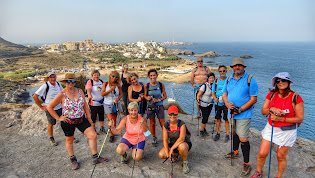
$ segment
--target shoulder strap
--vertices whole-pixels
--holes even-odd
[[[215,92],[217,92],[217,91],[218,77],[217,79],[216,77],[215,82]]]
[[[272,92],[269,99],[270,99],[270,102],[272,100],[275,95],[276,92]]]
[[[140,86],[141,85],[143,90],[144,90],[144,86],[142,82],[140,82]]]
[[[194,74],[195,77],[195,72],[197,71],[198,67],[195,67]]]
[[[60,88],[60,84],[57,80],[56,82]]]
[[[169,120],[165,123],[167,124],[167,128],[166,128],[169,132],[170,130],[170,121]]]
[[[101,82],[102,84],[103,82],[103,80],[99,79]]]
[[[45,101],[47,94],[49,90],[49,86],[47,81],[45,84],[46,84],[46,88],[45,92],[42,97],[42,100]]]
[[[297,100],[297,99],[299,95],[298,93],[294,92],[293,96],[292,97],[292,105],[295,113],[295,108]]]
[[[207,66],[204,66],[205,70],[207,73],[208,75]]]
[[[249,75],[247,79],[247,83],[250,88],[250,83],[253,76],[251,75]]]
[[[179,118],[177,121],[177,127],[179,130],[181,121]]]
[[[106,88],[108,84],[108,82],[105,82],[105,91],[106,89]]]
[[[233,74],[229,76],[227,81],[227,85],[228,83],[231,79]]]
[[[149,92],[149,84],[151,83],[147,83],[146,87],[147,85],[147,89]]]
[[[93,88],[93,79],[90,79],[90,81]]]
[[[160,90],[162,94],[162,90],[163,86],[161,82],[158,82],[159,84]]]

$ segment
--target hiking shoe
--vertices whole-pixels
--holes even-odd
[[[183,161],[183,173],[186,174],[190,172],[190,170],[188,166],[188,161]]]
[[[206,128],[204,128],[204,134],[205,136],[209,136],[209,134],[206,130]]]
[[[127,153],[125,153],[125,154],[121,156],[121,163],[127,164]]]
[[[152,145],[155,147],[157,146],[157,137],[153,137]]]
[[[236,154],[233,153],[235,152],[231,152],[225,155],[224,156],[224,157],[229,159],[230,157],[231,159],[231,153],[233,156],[232,157],[233,159],[237,159],[239,157],[238,153]]]
[[[213,139],[215,141],[219,140],[220,136],[220,134],[218,132]]]
[[[240,174],[240,176],[246,176],[250,173],[251,169],[251,168],[250,164],[243,163],[243,168]]]
[[[92,157],[92,164],[94,165],[100,163],[109,161],[108,160],[108,159],[104,157],[105,158],[101,157],[98,157],[98,154],[94,154]]]
[[[229,135],[226,135],[225,138],[224,142],[227,143],[230,139]]]
[[[255,173],[250,177],[253,178],[262,178],[263,176],[263,172],[261,173],[259,173],[256,169]]]
[[[114,142],[114,136],[110,136],[109,142],[112,143]]]
[[[75,138],[74,139],[73,143],[74,142],[75,143],[79,143],[79,140]]]
[[[50,137],[50,144],[53,146],[57,146],[58,144],[54,139],[53,137]]]
[[[101,127],[99,132],[102,133],[106,133],[106,131],[104,127]]]
[[[72,169],[75,170],[79,169],[80,166],[78,162],[77,161],[76,157],[74,155],[70,157],[71,165]]]
[[[203,137],[204,139],[205,135],[204,131],[201,131],[201,129],[199,134],[202,139]]]

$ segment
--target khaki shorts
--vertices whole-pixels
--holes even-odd
[[[249,132],[251,120],[250,118],[248,119],[234,119],[233,126],[233,130],[237,132],[236,133],[239,137],[244,138],[246,138],[250,136],[250,132]],[[231,123],[231,118],[229,118],[229,122]]]

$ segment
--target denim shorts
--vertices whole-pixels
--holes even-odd
[[[132,149],[136,149],[137,145],[136,143],[136,145],[132,145],[127,139],[123,138],[122,138],[120,143],[124,143],[125,144],[130,148],[132,147]],[[144,150],[145,144],[145,140],[143,141],[138,143],[138,149],[140,149]]]

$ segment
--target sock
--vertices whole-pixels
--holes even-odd
[[[50,140],[54,140],[54,137],[50,137]]]
[[[249,163],[249,158],[250,150],[250,146],[249,141],[245,142],[241,142],[241,147],[244,159],[245,164],[246,163]]]
[[[234,150],[236,151],[233,151],[235,155],[238,154],[238,150]]]
[[[239,137],[236,133],[234,136],[233,134],[233,149],[234,151],[238,150],[240,142]]]
[[[98,153],[95,154],[91,156],[94,158],[97,158],[98,157]]]

